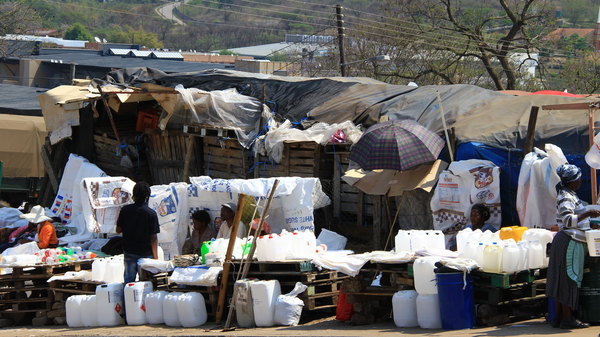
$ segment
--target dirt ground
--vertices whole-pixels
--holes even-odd
[[[93,328],[70,328],[66,326],[55,326],[35,327],[29,326],[0,328],[0,335],[5,336],[26,337],[33,336],[171,336],[328,336],[454,336],[471,336],[475,337],[490,336],[546,336],[550,335],[565,336],[600,336],[600,326],[595,326],[585,329],[571,331],[552,328],[544,319],[539,318],[491,327],[481,327],[464,330],[426,330],[418,328],[399,328],[395,326],[392,320],[368,325],[352,325],[337,321],[333,316],[313,320],[295,327],[279,327],[244,329],[238,329],[231,331],[223,331],[223,327],[210,322],[198,328],[168,327],[164,325],[125,326]]]

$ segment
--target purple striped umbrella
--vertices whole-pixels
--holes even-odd
[[[365,170],[388,169],[403,171],[424,163],[428,163],[436,160],[444,146],[444,140],[437,135],[413,120],[389,120],[382,123],[376,124],[368,128],[359,140],[351,149],[348,159],[352,160]]]

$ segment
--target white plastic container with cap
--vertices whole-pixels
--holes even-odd
[[[164,324],[165,322],[163,312],[163,303],[164,299],[168,292],[164,291],[154,291],[147,294],[145,298],[146,315],[146,319],[149,324]]]
[[[207,314],[205,302],[202,294],[195,292],[186,292],[179,296],[177,302],[177,310],[180,323],[184,327],[197,327],[207,322]]]
[[[491,244],[487,244],[484,249],[483,254],[483,261],[482,268],[485,272],[496,273],[500,273],[502,269],[502,246],[496,242],[492,242]]]
[[[81,303],[83,298],[88,295],[73,295],[69,296],[65,302],[66,320],[68,327],[83,327],[84,325],[82,317],[83,313],[82,307]]]
[[[147,324],[145,298],[147,294],[153,291],[152,283],[148,281],[142,282],[133,282],[125,284],[124,294],[126,310],[127,325],[140,325]]]
[[[414,281],[415,289],[419,294],[437,294],[437,290],[436,279],[434,271],[435,267],[435,263],[441,260],[441,257],[437,256],[430,256],[426,257],[420,257],[415,260],[413,264]]]
[[[171,292],[164,297],[163,304],[163,309],[164,321],[167,326],[182,326],[182,325],[179,319],[178,309],[177,305],[179,296],[183,294],[182,292]]]
[[[407,230],[399,230],[396,236],[395,237],[395,250],[396,252],[405,251],[409,252],[412,251],[411,242],[411,231]]]
[[[123,314],[124,314],[123,301],[123,283],[112,283],[110,284],[101,284],[96,287],[96,301],[98,322],[99,326],[116,326],[124,323]]]
[[[281,288],[278,280],[270,280],[266,281],[257,281],[250,284],[252,295],[254,319],[256,326],[261,327],[274,326],[274,319],[276,302],[278,297],[281,293]]]
[[[415,290],[404,290],[396,292],[393,296],[392,300],[393,308],[393,316],[394,322],[397,327],[415,327],[419,326],[417,315],[417,311],[416,302],[418,294]]]
[[[95,327],[99,326],[98,317],[98,313],[96,295],[84,295],[81,301],[81,310],[82,312],[81,319],[84,327]]]
[[[421,329],[441,329],[442,327],[439,303],[438,294],[428,294],[424,295],[418,294],[416,301],[417,320]]]
[[[502,251],[502,271],[507,273],[512,272],[518,271],[520,252],[516,242],[512,239],[508,239],[510,240],[505,240],[505,245]]]
[[[595,257],[600,256],[600,230],[589,230],[585,232],[588,248],[588,252],[591,257]]]

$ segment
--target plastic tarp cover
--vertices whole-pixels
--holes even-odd
[[[40,117],[0,114],[0,159],[3,163],[2,176],[8,178],[44,177],[44,165],[40,153],[47,135],[44,118]]]
[[[192,120],[196,123],[203,125],[226,128],[235,130],[238,139],[242,145],[248,148],[257,135],[260,128],[260,118],[262,110],[262,103],[257,99],[252,97],[239,94],[235,89],[219,90],[209,92],[195,88],[185,88],[181,85],[178,85],[174,88],[181,94],[181,98],[192,113]]]

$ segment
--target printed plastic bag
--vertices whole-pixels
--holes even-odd
[[[296,297],[306,290],[307,286],[298,281],[294,288],[290,293],[283,295],[279,295],[276,302],[275,310],[274,323],[277,325],[290,326],[294,326],[298,325],[304,304],[304,302],[300,299]]]

